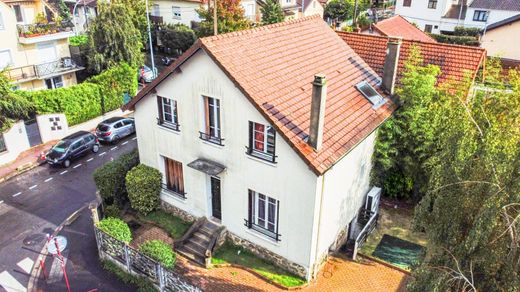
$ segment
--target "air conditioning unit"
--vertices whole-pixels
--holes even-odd
[[[367,194],[366,196],[365,205],[365,209],[369,210],[374,213],[378,212],[381,193],[381,188],[377,187],[373,187]]]

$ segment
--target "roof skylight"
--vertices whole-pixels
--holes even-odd
[[[373,104],[373,109],[377,109],[381,106],[386,103],[386,99],[379,94],[368,82],[364,81],[361,82],[355,85],[358,90]]]

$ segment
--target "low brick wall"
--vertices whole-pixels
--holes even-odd
[[[116,264],[121,268],[130,274],[148,278],[160,291],[175,291],[198,292],[202,292],[202,290],[192,285],[180,274],[175,271],[175,267],[171,269],[164,268],[161,264],[136,250],[123,242],[112,237],[95,227],[94,228],[99,255],[101,259],[108,260]]]

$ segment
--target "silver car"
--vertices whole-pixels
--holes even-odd
[[[131,135],[135,133],[135,126],[133,118],[114,117],[103,121],[97,126],[96,131],[96,135],[99,140],[102,141],[116,144],[121,139],[127,136]]]

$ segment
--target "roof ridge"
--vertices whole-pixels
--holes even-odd
[[[225,38],[249,34],[267,29],[281,27],[312,20],[321,19],[321,17],[317,14],[308,16],[302,18],[294,19],[277,23],[256,27],[254,28],[237,31],[220,34],[217,35],[205,37],[198,39],[205,43],[207,41],[212,41]]]
[[[395,18],[399,18],[403,20],[413,27],[415,30],[423,34],[427,37],[433,41],[437,42],[436,40],[425,32],[420,29],[413,23],[409,21],[404,17],[400,15],[395,15],[391,17],[390,17],[376,23],[375,26],[377,27],[378,24],[383,23],[386,21],[387,21],[391,20]],[[386,32],[382,32],[388,36],[391,36],[386,33]],[[380,30],[382,29],[378,27],[379,31]],[[403,39],[405,39],[404,37]]]
[[[427,42],[418,40],[414,40],[406,39],[403,38],[403,42],[407,41],[408,42],[419,43],[427,45],[437,45],[454,48],[455,47],[471,49],[476,49],[481,51],[485,51],[485,49],[480,47],[468,46],[466,45],[452,44],[437,42]],[[375,38],[388,39],[388,36],[381,36],[366,34],[351,32],[340,31],[336,31],[336,33],[340,34],[344,34],[357,35],[364,37],[370,37]]]

